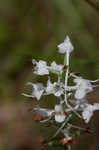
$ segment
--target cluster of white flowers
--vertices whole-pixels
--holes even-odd
[[[78,76],[74,73],[69,71],[69,60],[70,54],[74,49],[69,37],[67,36],[63,43],[62,42],[59,46],[58,44],[59,52],[60,53],[65,54],[65,63],[60,65],[57,65],[55,61],[52,62],[50,66],[48,66],[46,62],[42,60],[41,59],[38,63],[34,58],[32,61],[33,65],[35,65],[34,70],[34,74],[41,75],[48,75],[48,79],[46,87],[42,84],[40,83],[30,83],[29,81],[28,85],[31,85],[33,88],[32,92],[29,96],[29,94],[24,94],[23,92],[23,95],[28,97],[35,98],[39,101],[42,95],[43,96],[52,94],[55,96],[59,99],[59,104],[56,104],[54,108],[55,109],[48,109],[37,107],[33,109],[39,114],[43,116],[48,117],[46,120],[40,121],[43,122],[49,121],[53,118],[58,123],[62,123],[62,126],[58,129],[57,133],[62,132],[65,125],[68,127],[70,118],[72,117],[72,114],[74,114],[83,119],[85,123],[88,123],[90,120],[95,110],[99,110],[99,103],[91,104],[88,103],[87,98],[87,94],[93,91],[94,87],[98,86],[96,85],[95,85],[99,80],[95,80],[95,81],[84,79],[83,77],[79,76]],[[58,80],[57,81],[53,83],[51,82],[50,73],[56,74],[58,76]],[[73,86],[69,86],[68,83],[68,78],[71,78],[73,82],[74,85]],[[65,79],[63,75],[63,73],[65,75]],[[71,94],[73,98],[72,100],[71,98]]]
[[[55,72],[54,71],[57,73],[62,73],[63,70],[62,70],[64,66],[62,65],[57,65],[55,61],[52,62],[50,66],[49,65],[48,67],[46,62],[41,60],[38,62],[34,59],[32,61],[33,65],[36,65],[35,69],[34,74],[41,75],[41,76],[44,75],[49,75],[50,70],[51,71]]]

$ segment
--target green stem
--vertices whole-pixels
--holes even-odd
[[[67,101],[67,94],[66,90],[68,82],[68,78],[69,70],[69,53],[66,53],[66,56],[65,56],[67,68],[65,78],[65,100],[66,106],[68,104]]]

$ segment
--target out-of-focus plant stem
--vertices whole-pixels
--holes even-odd
[[[99,0],[84,0],[88,3],[98,11],[99,11]]]
[[[71,146],[69,144],[68,146],[68,150],[71,150]]]

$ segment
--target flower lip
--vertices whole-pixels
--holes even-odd
[[[64,121],[66,117],[63,113],[63,115],[60,115],[56,114],[55,117],[56,122],[59,122],[60,123]]]
[[[63,111],[62,105],[55,105],[55,112],[57,113]]]
[[[60,123],[64,121],[66,117],[66,113],[65,115],[62,105],[55,105],[55,118],[56,122],[59,122]]]

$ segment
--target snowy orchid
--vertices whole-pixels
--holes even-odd
[[[41,108],[38,106],[39,107],[35,107],[34,110],[39,114],[46,117],[50,117],[52,114],[53,113],[56,111],[49,109]]]
[[[70,54],[74,49],[69,37],[67,36],[63,43],[62,43],[58,45],[59,51],[59,53],[65,54],[64,59],[64,65],[60,64],[59,66],[54,60],[50,65],[47,65],[47,62],[42,60],[38,61],[38,62],[34,59],[32,59],[32,62],[34,66],[35,64],[34,70],[34,74],[41,75],[39,76],[48,75],[48,78],[47,83],[44,87],[42,83],[34,83],[28,82],[27,84],[32,86],[32,92],[29,96],[29,94],[22,94],[27,97],[35,98],[39,101],[42,96],[44,96],[52,94],[58,99],[58,104],[54,104],[54,108],[52,109],[42,108],[39,106],[35,107],[34,110],[38,115],[38,120],[42,123],[48,122],[49,123],[54,127],[57,129],[57,130],[53,137],[54,138],[60,133],[62,133],[64,137],[61,141],[62,145],[67,144],[66,146],[68,146],[68,142],[72,142],[73,138],[73,134],[71,130],[72,127],[76,130],[79,130],[79,133],[82,129],[84,132],[82,133],[86,132],[91,133],[88,129],[76,126],[71,124],[70,119],[74,117],[74,116],[84,120],[85,123],[88,123],[96,110],[99,110],[99,103],[94,103],[93,105],[89,104],[88,105],[87,94],[93,91],[95,87],[99,86],[97,83],[98,81],[99,83],[99,79],[92,81],[94,80],[87,80],[80,76],[77,76],[77,74],[70,71],[69,68],[69,60]],[[52,72],[57,80],[58,81],[51,82],[52,75],[51,77],[50,75]],[[78,136],[78,135],[75,130],[74,135],[75,137]],[[69,84],[68,79],[70,79],[70,81],[74,84]],[[70,148],[67,147],[69,150]],[[50,102],[51,104],[51,99]]]
[[[70,40],[69,36],[66,36],[66,40],[65,38],[64,42],[59,45],[58,44],[59,52],[60,53],[68,53],[72,52],[74,48]]]
[[[90,82],[89,81],[89,80],[84,79],[80,77],[75,79],[74,80],[75,84],[76,82],[77,89],[75,93],[75,98],[80,99],[84,98],[86,95],[88,93],[93,91],[93,88]]]
[[[55,61],[54,61],[51,63],[51,67],[50,65],[49,70],[52,70],[62,73],[64,65],[57,65]]]
[[[49,94],[53,94],[58,97],[62,95],[64,92],[63,88],[62,87],[61,83],[56,82],[52,83],[51,84],[50,77],[47,82],[46,94],[49,95]]]
[[[74,49],[74,48],[71,42],[69,37],[67,35],[66,38],[63,43],[59,44],[58,47],[59,49],[59,53],[63,53],[64,54],[65,52],[66,61],[66,65],[69,66],[69,58],[70,54]]]
[[[44,90],[44,88],[42,84],[40,83],[34,84],[30,82],[28,82],[27,85],[31,85],[33,87],[32,94],[30,95],[22,93],[24,94],[21,94],[27,97],[36,98],[38,99],[36,100],[39,100],[43,94]]]
[[[35,69],[34,74],[41,75],[48,75],[49,73],[49,71],[48,71],[46,62],[41,60],[38,62],[34,59],[32,59],[32,63],[36,65],[36,68],[35,66],[34,71]]]
[[[66,113],[65,115],[62,105],[55,105],[55,108],[51,110],[52,109],[48,109],[37,107],[33,109],[39,114],[46,117],[51,117],[54,113],[55,119],[55,121],[60,123],[64,121],[66,117]]]
[[[87,100],[85,96],[84,98],[80,99],[74,99],[69,101],[76,107],[74,107],[75,109],[78,108],[83,108],[81,109],[85,108],[86,104],[87,104]]]
[[[99,103],[94,103],[93,105],[89,104],[87,104],[87,105],[84,109],[82,113],[82,116],[86,123],[88,123],[93,115],[93,112],[97,110],[99,110]]]

